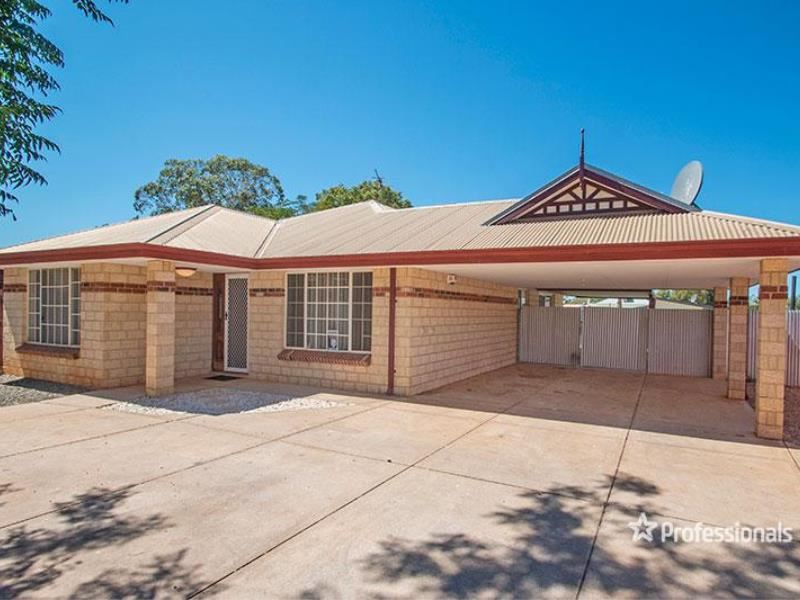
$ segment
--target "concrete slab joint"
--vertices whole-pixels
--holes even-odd
[[[760,269],[758,357],[756,380],[756,434],[760,437],[770,439],[782,439],[783,433],[787,334],[786,325],[788,264],[786,259],[771,258],[762,260]]]
[[[175,293],[176,283],[174,262],[154,260],[147,263],[147,304],[146,327],[146,363],[145,384],[147,396],[170,394],[174,388],[175,364]]]

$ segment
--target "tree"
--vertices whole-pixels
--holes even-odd
[[[48,181],[30,164],[45,160],[45,152],[60,152],[58,145],[50,139],[36,133],[35,129],[61,112],[58,107],[43,101],[50,93],[59,89],[59,84],[46,69],[50,67],[64,67],[64,59],[62,51],[36,30],[41,21],[51,16],[51,11],[36,0],[0,0],[0,216],[14,215],[10,204],[19,201],[15,191],[30,184],[44,185]],[[102,12],[92,0],[72,0],[75,7],[94,21],[113,24],[110,18]],[[125,3],[129,0],[108,0]]]
[[[310,209],[316,211],[348,205],[366,201],[372,200],[393,208],[410,208],[412,205],[410,201],[404,198],[402,194],[384,183],[380,176],[376,174],[376,178],[372,180],[366,180],[356,186],[348,187],[340,184],[324,190],[316,194],[316,200]]]
[[[134,192],[134,208],[138,214],[160,214],[208,204],[212,204],[249,212],[274,219],[288,217],[307,210],[305,196],[299,196],[293,201],[287,200],[280,180],[265,167],[251,162],[246,159],[217,155],[207,160],[184,160],[172,159],[166,161],[156,180],[146,184]]]

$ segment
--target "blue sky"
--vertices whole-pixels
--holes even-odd
[[[109,9],[117,27],[94,24],[83,18],[67,2],[51,0],[54,15],[42,28],[65,52],[67,67],[56,73],[63,89],[52,98],[65,112],[41,130],[59,143],[63,151],[41,167],[50,185],[22,190],[17,222],[0,221],[0,246],[132,217],[132,191],[155,176],[166,158],[205,158],[217,153],[247,157],[274,170],[290,195],[314,193],[336,183],[353,184],[371,176],[374,168],[417,205],[522,196],[577,162],[579,128],[587,129],[587,161],[665,193],[685,161],[698,158],[706,165],[706,180],[699,201],[704,208],[799,223],[798,200],[789,193],[800,170],[800,126],[796,117],[800,90],[799,2],[576,3],[560,2],[269,1],[139,0]]]

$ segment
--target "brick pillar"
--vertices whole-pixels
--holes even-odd
[[[146,392],[148,396],[154,396],[172,393],[174,386],[175,358],[175,277],[174,262],[154,260],[147,263],[147,305],[146,328]]]
[[[525,302],[527,306],[539,306],[539,293],[537,289],[528,289],[524,290],[525,298]]]
[[[563,306],[563,294],[559,293],[554,293],[552,296],[552,301],[551,306],[555,306],[559,307]]]
[[[728,346],[728,289],[725,287],[714,287],[714,294],[713,323],[712,378],[720,380],[727,378]]]
[[[786,259],[762,259],[760,274],[758,356],[756,380],[756,433],[759,437],[771,439],[783,439],[784,402],[787,336],[786,332],[787,288],[788,265]]]
[[[733,277],[730,282],[729,319],[728,370],[728,398],[738,400],[744,400],[746,396],[747,356],[748,338],[749,278]]]

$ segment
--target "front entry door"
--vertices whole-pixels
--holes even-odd
[[[247,372],[248,362],[248,275],[230,274],[226,276],[225,333],[225,371]]]

